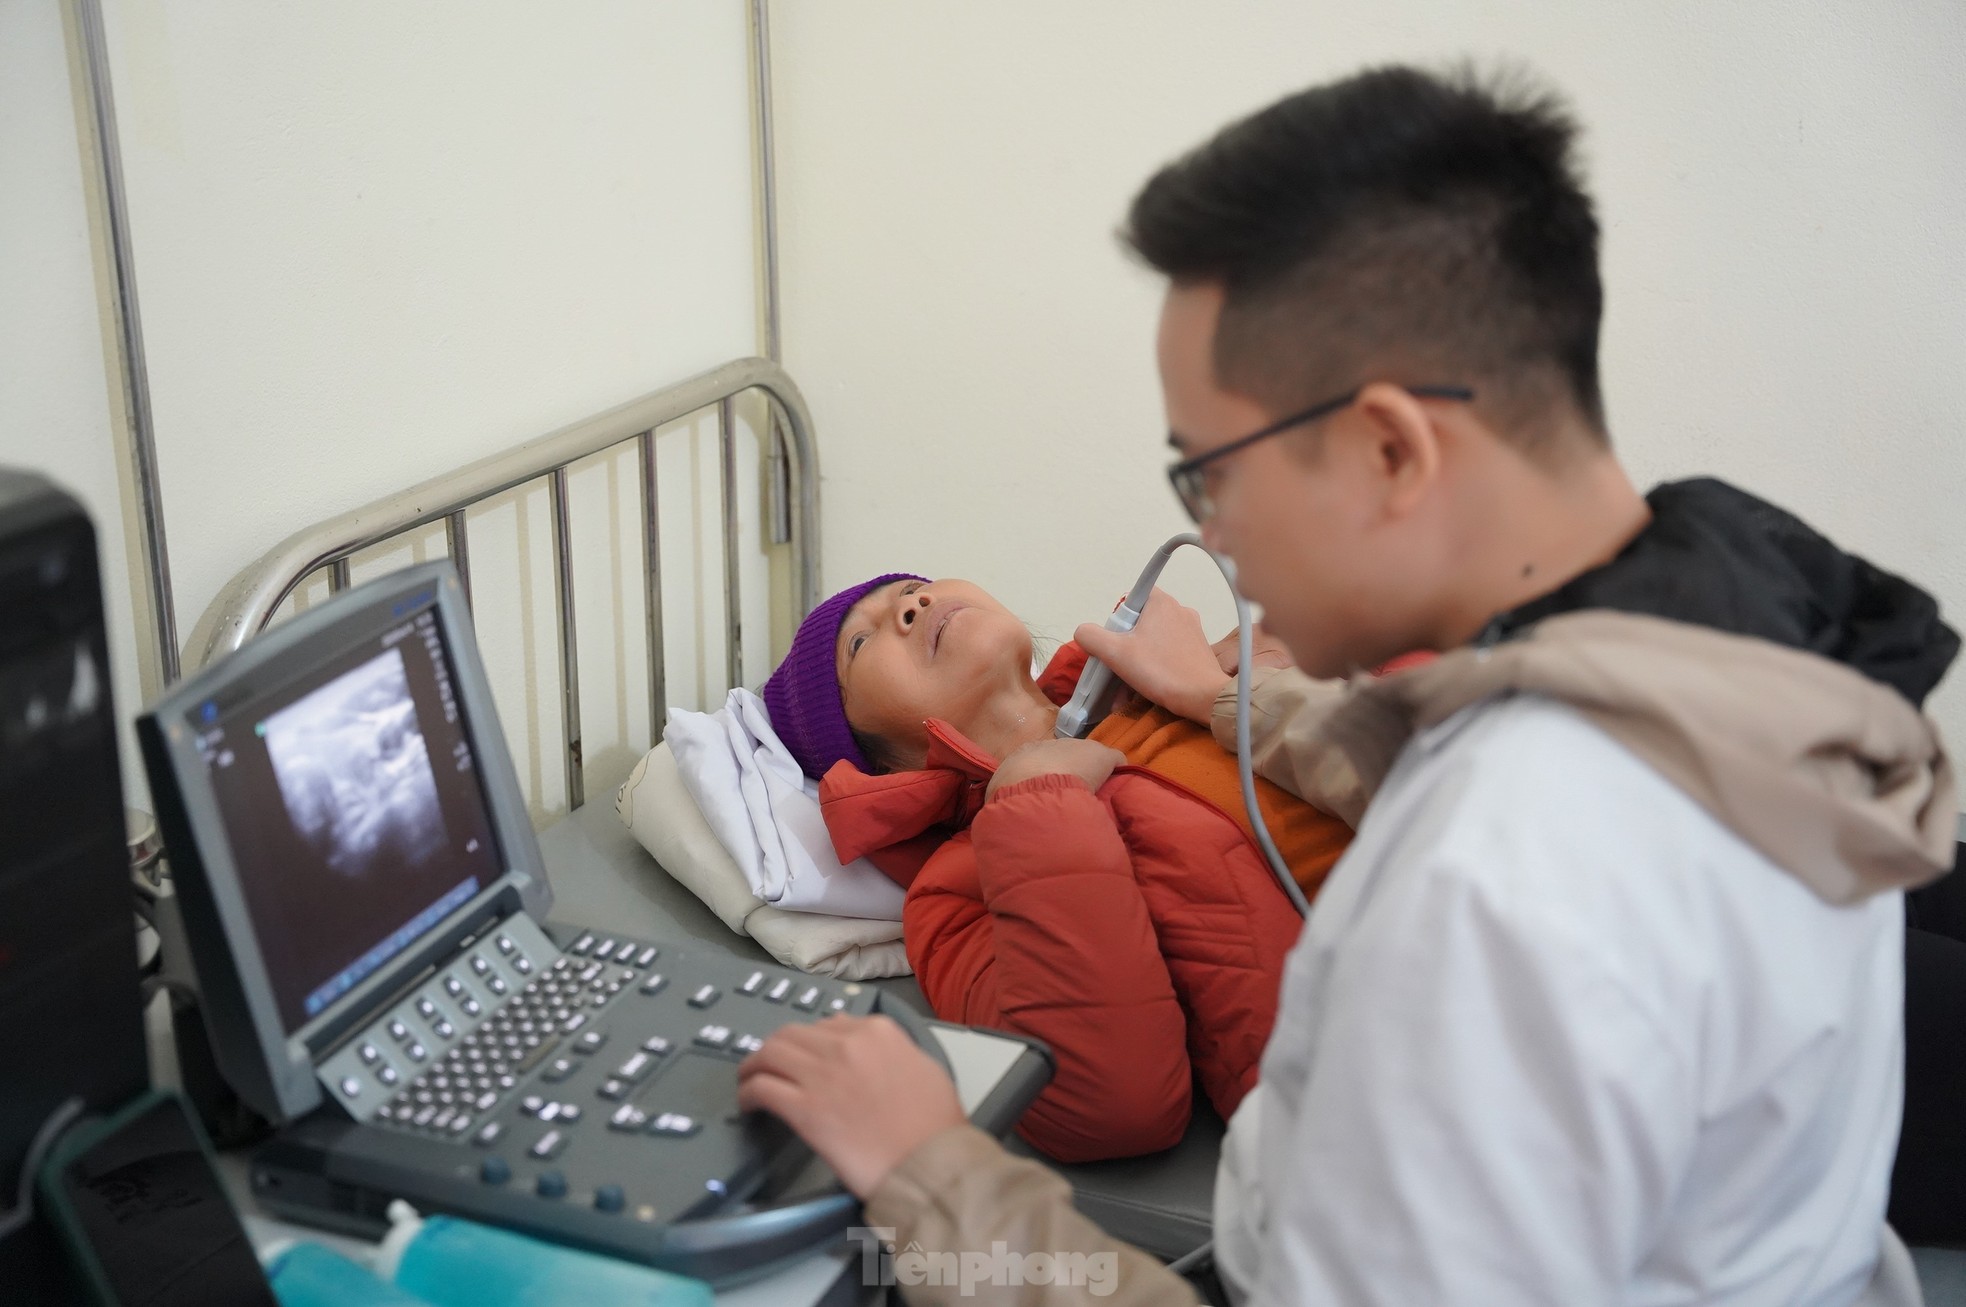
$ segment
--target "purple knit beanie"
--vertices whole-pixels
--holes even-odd
[[[928,580],[910,573],[888,573],[844,590],[818,604],[800,625],[785,659],[760,689],[773,728],[808,776],[821,779],[834,763],[843,759],[865,772],[873,769],[854,742],[845,712],[837,673],[836,644],[841,625],[851,608],[871,591],[897,580]]]

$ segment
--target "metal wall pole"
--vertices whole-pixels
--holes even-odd
[[[741,595],[738,560],[735,439],[733,399],[725,396],[718,404],[718,418],[723,530],[723,569],[725,600],[727,685],[733,689],[743,684],[742,629]]]
[[[768,0],[753,0],[751,10],[752,61],[754,100],[754,119],[759,175],[758,191],[763,245],[764,279],[765,355],[775,363],[781,361],[779,278],[774,150],[768,22]]]
[[[584,804],[584,771],[582,753],[579,688],[568,501],[568,482],[565,467],[558,467],[549,474],[552,535],[556,561],[555,581],[560,631],[559,665],[562,688],[566,783],[569,811]]]
[[[758,177],[758,207],[764,269],[762,289],[765,355],[774,362],[782,362],[780,279],[778,252],[775,158],[767,0],[753,0],[751,29],[754,96],[754,122]],[[768,495],[767,516],[768,538],[773,545],[788,543],[792,538],[789,465],[777,407],[766,400],[765,475]]]
[[[468,606],[471,600],[471,587],[468,530],[466,515],[462,509],[446,515],[446,528],[447,552],[459,577],[460,585]]]
[[[662,593],[657,470],[654,429],[637,437],[642,486],[641,490],[644,512],[645,596],[645,617],[651,723],[651,746],[661,740],[666,722],[666,661],[663,637]]]
[[[120,379],[140,521],[139,542],[147,574],[160,678],[166,687],[180,678],[179,648],[151,408],[124,181],[100,0],[71,0],[82,47],[82,66],[90,105],[94,152],[98,163],[114,279],[114,301],[122,353]]]
[[[333,561],[329,567],[331,593],[338,593],[350,588],[350,564],[348,558],[344,557]]]

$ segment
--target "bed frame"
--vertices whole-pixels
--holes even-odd
[[[466,509],[535,481],[548,485],[553,550],[559,675],[562,697],[563,751],[568,807],[580,809],[585,795],[567,469],[583,459],[634,443],[639,455],[651,739],[660,740],[667,706],[655,440],[658,428],[715,409],[718,421],[728,684],[742,684],[743,633],[740,613],[735,400],[748,392],[759,392],[771,403],[765,464],[771,542],[790,546],[793,583],[786,620],[794,625],[818,602],[819,566],[818,473],[810,412],[791,378],[776,362],[744,357],[294,533],[230,579],[194,627],[185,655],[187,672],[199,669],[264,630],[287,599],[317,574],[326,571],[332,592],[348,587],[351,557],[443,523],[448,551],[470,597],[472,583]]]

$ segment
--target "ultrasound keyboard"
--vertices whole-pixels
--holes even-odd
[[[318,1065],[322,1082],[356,1121],[471,1153],[478,1184],[531,1190],[539,1198],[565,1200],[650,1221],[692,1219],[721,1209],[753,1192],[791,1140],[775,1121],[742,1118],[734,1108],[737,1063],[783,1025],[872,1011],[875,993],[865,987],[735,962],[726,955],[689,956],[685,948],[575,930],[564,949],[528,918],[518,915],[466,942],[449,965],[438,967]],[[626,1145],[624,1135],[650,1139],[647,1148]]]

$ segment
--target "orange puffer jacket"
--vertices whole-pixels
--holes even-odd
[[[983,794],[997,762],[945,723],[931,720],[929,762],[924,770],[871,777],[838,763],[820,786],[823,815],[842,861],[865,855],[909,888],[903,914],[907,952],[924,993],[941,1019],[1013,1031],[1045,1041],[1057,1057],[1057,1076],[1020,1122],[1020,1133],[1049,1156],[1070,1162],[1143,1154],[1173,1146],[1189,1122],[1193,1077],[1225,1119],[1252,1086],[1275,1016],[1282,966],[1302,924],[1241,824],[1188,786],[1147,766],[1123,765],[1096,794],[1075,778],[1049,774],[1005,788],[985,805]],[[1067,645],[1042,684],[1055,699],[1069,694],[1082,653]],[[1314,826],[1330,854],[1316,858],[1319,879],[1350,836],[1335,820],[1318,814]],[[1234,760],[1211,745],[1214,758],[1233,775]],[[1168,727],[1149,733],[1165,747]]]

